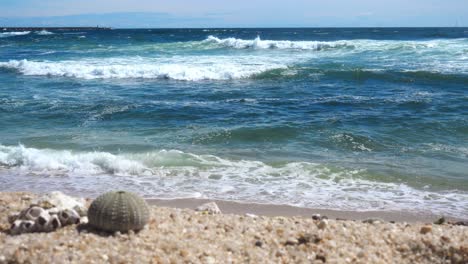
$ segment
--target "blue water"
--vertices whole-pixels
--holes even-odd
[[[169,29],[114,30],[108,31],[0,32],[0,191],[24,190],[42,192],[59,189],[76,194],[94,195],[112,189],[127,189],[148,197],[170,198],[183,197],[199,197],[252,202],[295,205],[318,208],[426,212],[468,218],[468,28],[391,28],[363,29],[345,28],[341,29]]]

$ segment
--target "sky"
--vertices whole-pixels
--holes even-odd
[[[429,26],[468,26],[468,0],[308,0],[290,0],[286,1],[272,0],[233,0],[229,1],[217,0],[131,0],[0,0],[0,26],[104,26],[128,28],[143,27],[299,27],[381,27],[404,26],[420,27]]]

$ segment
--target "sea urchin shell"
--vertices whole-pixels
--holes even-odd
[[[106,231],[115,232],[117,231],[124,232],[131,230],[137,231],[142,229],[149,220],[149,209],[145,201],[135,194],[123,191],[118,191],[116,192],[109,192],[100,196],[93,201],[88,211],[89,224],[95,228]]]

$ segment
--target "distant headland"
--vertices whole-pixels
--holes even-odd
[[[0,27],[0,31],[32,31],[51,30],[63,30],[72,31],[91,30],[110,30],[113,28],[107,27]]]

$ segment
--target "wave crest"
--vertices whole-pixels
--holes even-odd
[[[22,32],[6,32],[0,33],[0,38],[2,38],[18,36],[26,35],[30,33],[30,31],[24,31]]]
[[[234,38],[229,38],[221,39],[211,35],[204,41],[210,43],[215,43],[221,45],[225,47],[239,49],[281,49],[304,50],[315,50],[317,51],[330,48],[344,47],[353,48],[353,46],[348,43],[344,41],[327,42],[309,41],[300,41],[278,40],[261,40],[258,35],[254,40],[246,40]]]
[[[51,32],[50,32],[46,30],[43,30],[35,32],[35,34],[40,35],[52,35],[55,33]]]
[[[120,61],[97,62],[95,61],[62,61],[58,62],[46,61],[11,60],[8,62],[0,62],[0,68],[3,68],[16,70],[25,75],[52,76],[57,76],[87,79],[119,79],[130,78],[153,79],[168,79],[188,81],[215,80],[226,80],[248,78],[266,71],[282,68],[286,68],[286,65],[275,63],[266,63],[248,64],[242,61],[240,62],[214,61],[206,63],[184,62],[166,62],[160,63],[156,62]]]

